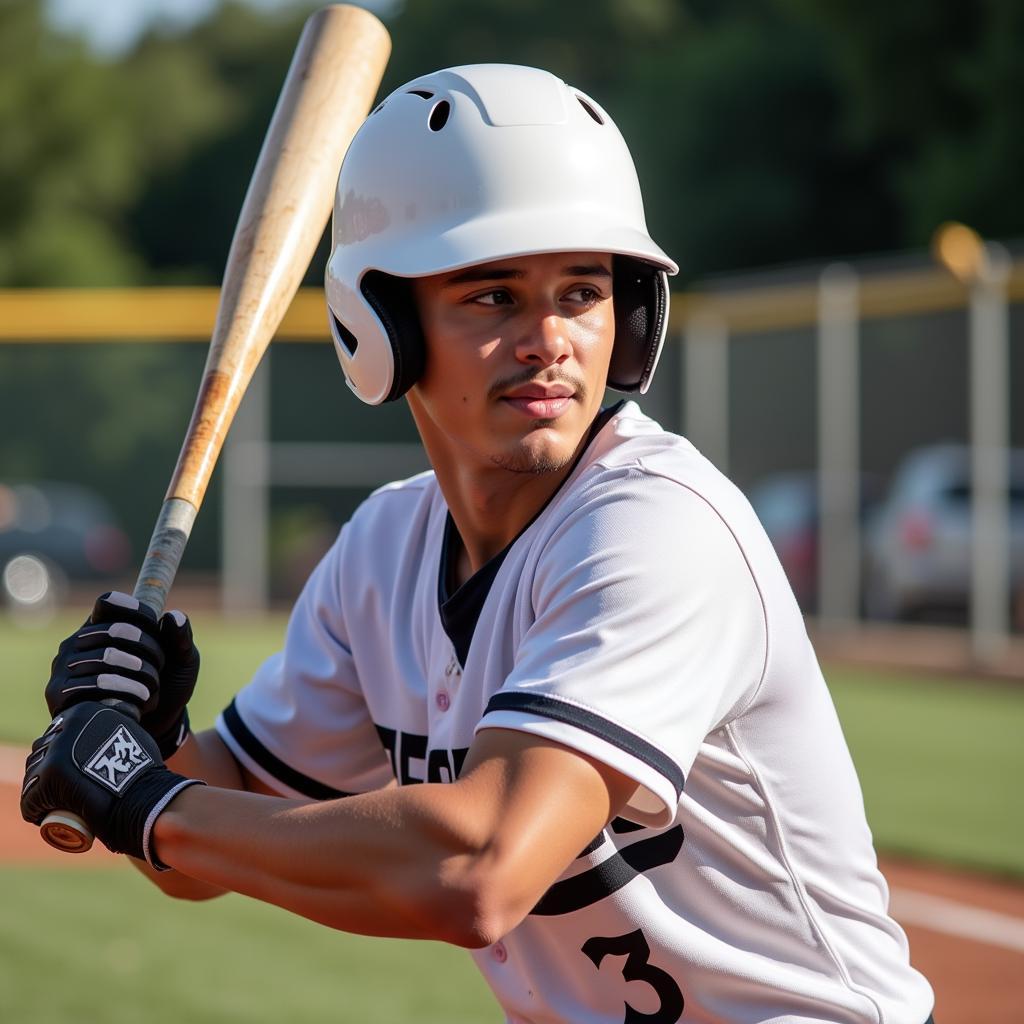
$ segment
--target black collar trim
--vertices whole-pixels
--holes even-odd
[[[438,576],[438,608],[443,627],[453,645],[460,664],[464,667],[480,612],[504,560],[514,544],[543,512],[572,475],[586,451],[601,430],[621,409],[626,400],[622,400],[600,411],[592,424],[585,443],[560,486],[503,550],[494,556],[460,587],[452,591],[456,553],[461,542],[450,512],[446,513]]]

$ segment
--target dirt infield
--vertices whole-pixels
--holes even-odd
[[[929,978],[936,992],[935,1024],[1020,1024],[1024,1019],[1024,886],[969,873],[922,864],[885,859],[882,866],[891,888],[891,911],[909,935],[912,962]]]
[[[893,912],[910,936],[912,962],[929,978],[937,994],[935,1024],[1020,1024],[1024,1019],[1024,886],[975,874],[885,858],[882,868],[890,884]],[[41,841],[36,831],[20,821],[17,787],[25,752],[0,746],[0,864],[46,865],[58,869],[69,866],[111,869],[119,859],[97,846],[89,854],[74,857],[53,851]]]

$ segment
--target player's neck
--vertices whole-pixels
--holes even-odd
[[[465,549],[456,562],[456,584],[460,585],[509,544],[550,500],[572,468],[570,464],[562,470],[541,474],[514,473],[494,467],[478,471],[463,465],[438,460],[434,465],[438,481]]]
[[[483,455],[448,435],[421,406],[415,395],[409,394],[409,406],[428,457],[465,549],[457,560],[454,583],[460,585],[514,540],[544,507],[570,474],[589,439],[589,433],[584,432],[571,456],[558,468],[535,472],[516,469]]]

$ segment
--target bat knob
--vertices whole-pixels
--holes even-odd
[[[42,838],[52,847],[60,851],[70,853],[85,853],[93,846],[93,835],[83,821],[72,813],[55,811],[46,816],[40,827]]]

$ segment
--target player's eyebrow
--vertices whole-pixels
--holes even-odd
[[[471,267],[465,270],[461,271],[446,279],[443,288],[461,284],[485,281],[494,281],[516,279],[521,279],[526,276],[524,271],[511,269],[480,267]]]
[[[489,281],[516,280],[523,279],[526,275],[524,271],[509,268],[491,267],[470,267],[457,273],[446,279],[443,286],[445,288],[462,284]],[[589,264],[585,265],[570,265],[562,268],[562,276],[583,277],[596,277],[611,278],[611,272],[601,264]]]
[[[564,276],[581,277],[596,277],[611,278],[611,272],[604,266],[600,264],[593,264],[591,265],[572,265],[563,268],[562,272]]]

